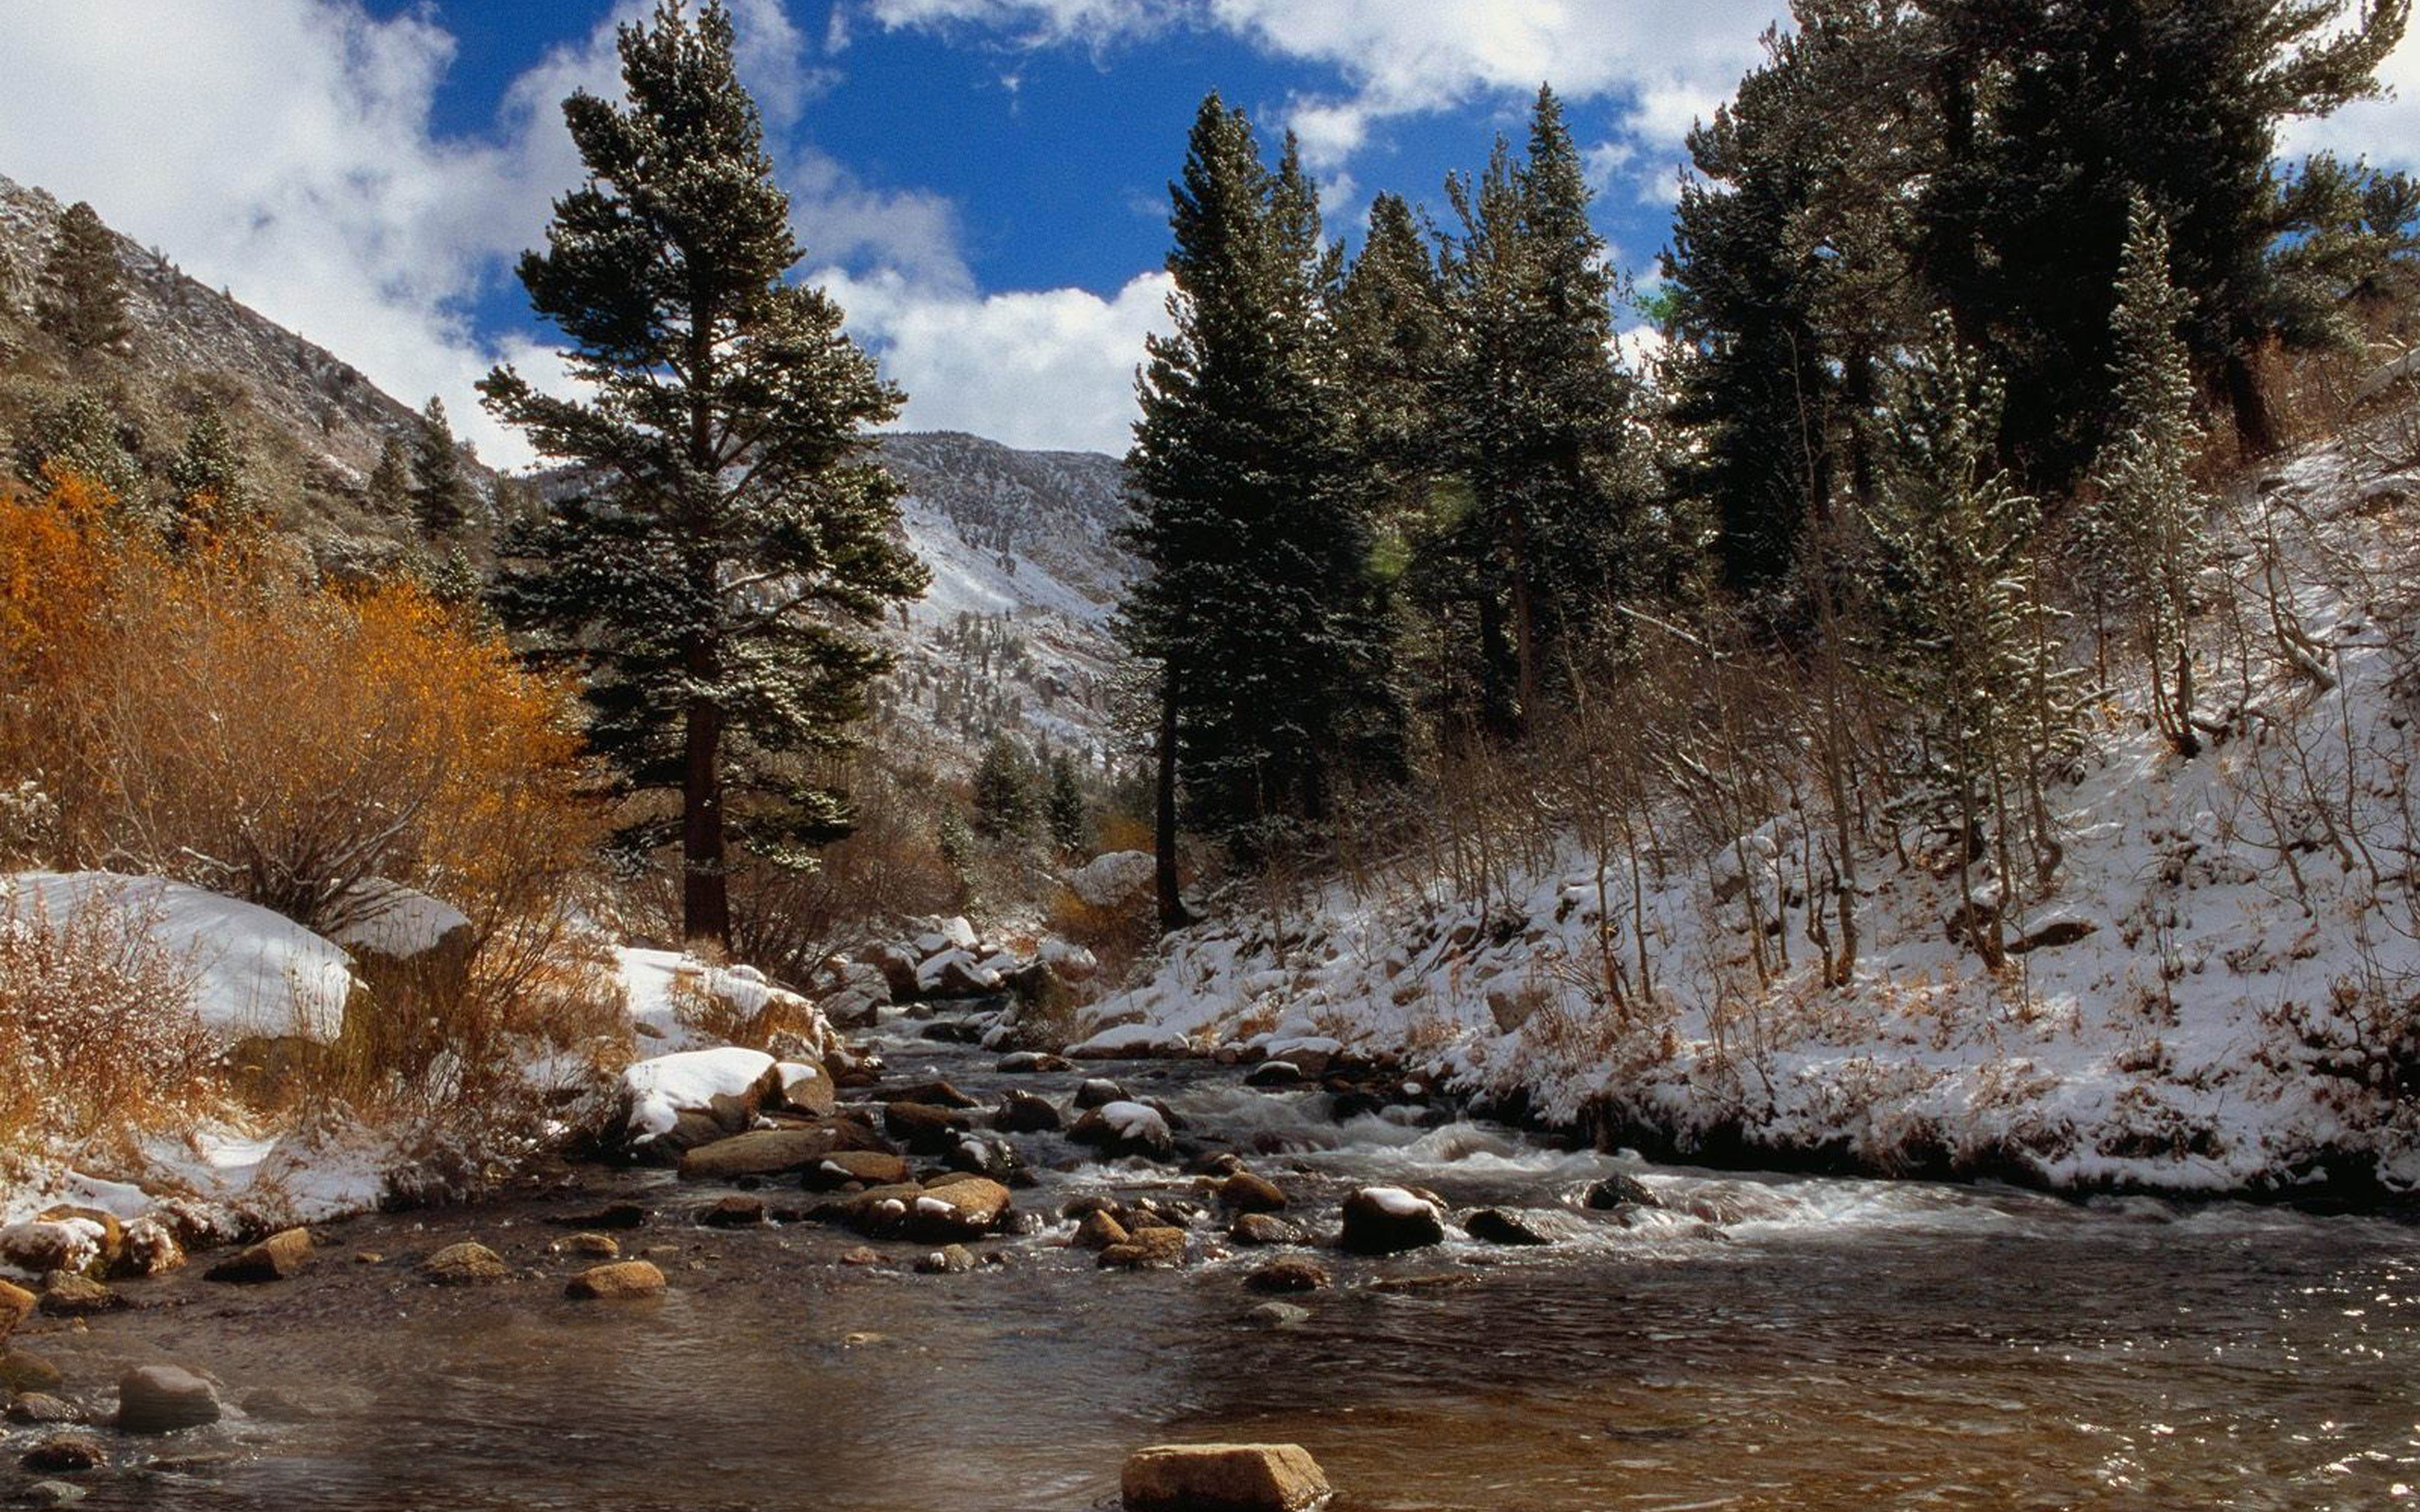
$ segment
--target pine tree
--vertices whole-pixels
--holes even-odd
[[[2199,523],[2204,505],[2188,471],[2198,438],[2190,358],[2181,332],[2189,317],[2189,302],[2169,280],[2168,222],[2147,199],[2139,195],[2133,202],[2113,323],[2116,351],[2111,379],[2118,425],[2094,472],[2100,491],[2083,521],[2086,576],[2116,591],[2135,611],[2140,643],[2152,674],[2156,724],[2178,753],[2190,759],[2201,750],[2193,723],[2195,672],[2189,627],[2194,584],[2206,552]]]
[[[129,425],[112,401],[95,388],[80,387],[38,410],[20,443],[18,461],[22,475],[38,483],[46,473],[71,473],[101,487],[123,506],[140,511],[145,474],[129,442]]]
[[[679,837],[684,930],[692,939],[729,940],[727,850],[733,843],[777,864],[804,864],[807,848],[847,832],[846,796],[812,782],[802,758],[842,748],[887,659],[863,631],[924,589],[928,574],[895,539],[899,487],[870,455],[869,429],[895,417],[902,398],[842,330],[842,312],[824,292],[784,281],[801,256],[763,143],[758,112],[734,74],[732,18],[718,2],[695,14],[663,0],[650,21],[618,29],[626,104],[575,94],[564,113],[589,178],[557,203],[546,251],[526,254],[519,268],[537,313],[569,338],[568,367],[594,400],[548,397],[505,368],[481,385],[492,412],[526,429],[540,453],[583,463],[595,484],[514,533],[497,604],[509,622],[587,671],[592,741],[632,794],[678,794],[677,816],[634,824],[625,840],[647,850]]]
[[[1055,753],[1048,765],[1049,786],[1046,803],[1046,816],[1052,843],[1061,853],[1071,856],[1083,853],[1089,840],[1089,818],[1087,799],[1076,763],[1065,751]]]
[[[36,314],[41,327],[78,355],[115,348],[128,335],[123,282],[114,238],[88,202],[78,201],[61,215],[58,234],[44,266]]]
[[[412,509],[413,474],[409,445],[400,434],[389,432],[383,438],[380,457],[365,484],[366,497],[372,509],[386,518],[401,519]]]
[[[1171,335],[1150,340],[1129,472],[1138,514],[1129,541],[1146,567],[1119,614],[1125,644],[1159,676],[1159,840],[1163,919],[1181,919],[1172,868],[1180,787],[1192,822],[1252,855],[1269,853],[1299,820],[1324,818],[1340,779],[1357,762],[1401,758],[1385,698],[1392,683],[1370,552],[1326,339],[1322,293],[1336,271],[1336,254],[1321,242],[1315,197],[1290,148],[1276,174],[1264,165],[1249,120],[1212,94],[1198,112],[1181,181],[1172,186]]]
[[[1461,230],[1448,247],[1443,268],[1454,354],[1439,386],[1437,426],[1468,504],[1455,528],[1437,537],[1436,548],[1466,563],[1460,576],[1475,593],[1481,720],[1501,733],[1520,730],[1540,708],[1548,662],[1566,635],[1586,628],[1598,610],[1643,580],[1639,464],[1627,429],[1634,390],[1614,355],[1613,315],[1616,281],[1588,217],[1590,194],[1579,156],[1552,91],[1539,92],[1526,163],[1516,166],[1501,141],[1480,180],[1448,184]]]
[[[246,517],[251,507],[241,443],[216,402],[204,401],[192,421],[184,446],[167,469],[167,480],[174,494],[175,512],[172,535],[187,544],[228,532]]]
[[[1956,928],[1996,971],[2003,959],[2002,916],[2013,902],[2020,847],[2032,850],[2036,880],[2045,885],[2058,855],[2045,791],[2055,764],[2074,754],[2078,724],[2073,682],[2040,600],[2032,553],[2037,508],[1993,458],[2002,387],[1944,323],[1906,373],[1889,417],[1891,455],[1868,524],[1874,540],[1877,618],[1865,650],[1880,682],[1899,696],[1914,727],[1899,810],[1945,838],[1955,861],[1962,902]],[[1998,896],[1987,899],[1977,875],[1982,864],[1999,880]]]
[[[419,418],[412,443],[411,512],[424,539],[435,543],[450,542],[458,536],[467,517],[471,488],[463,473],[458,445],[441,399],[433,395]]]
[[[974,827],[978,836],[996,842],[1022,842],[1031,836],[1039,811],[1038,779],[1029,756],[1018,743],[1004,732],[993,735],[979,761],[973,778]]]

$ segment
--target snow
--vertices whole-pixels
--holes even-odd
[[[1576,835],[1539,846],[1545,862],[1515,873],[1488,914],[1414,867],[1362,892],[1337,883],[1279,916],[1251,913],[1175,936],[1147,977],[1095,1005],[1076,1055],[1143,1055],[1167,1044],[1251,1044],[1276,1057],[1308,1041],[1401,1060],[1407,1072],[1467,1093],[1525,1096],[1539,1114],[1696,1150],[1714,1145],[1840,1155],[1876,1174],[1918,1168],[2008,1176],[2048,1187],[2213,1193],[2291,1187],[2330,1167],[2420,1190],[2420,1110],[2396,1103],[2379,1048],[2380,1020],[2420,985],[2420,913],[2398,871],[2420,845],[2404,796],[2420,724],[2405,691],[2420,682],[2418,497],[2382,485],[2403,454],[2386,434],[2317,447],[2220,511],[2201,654],[2209,715],[2235,713],[2235,734],[2187,761],[2149,729],[2146,688],[2122,682],[2096,723],[2082,779],[2054,792],[2066,853],[2053,894],[2011,916],[2012,939],[2058,923],[2093,926],[2081,940],[2021,954],[1997,977],[1945,934],[1956,886],[1878,850],[1863,856],[1858,909],[1865,945],[1846,990],[1823,984],[1796,908],[1759,978],[1748,944],[1771,915],[1802,846],[1803,816],[1769,815],[1735,835],[1695,833],[1678,815],[1635,895],[1623,875],[1607,889],[1625,954],[1644,936],[1656,971],[1654,998],[1623,1019],[1586,990],[1600,944],[1595,858]],[[2273,630],[2262,588],[2273,579],[2289,633]]]
[[[832,1034],[822,1017],[804,997],[769,983],[760,971],[744,965],[713,966],[683,952],[623,947],[614,952],[629,1017],[649,1041],[684,1050],[707,1048],[715,1044],[683,1013],[710,1001],[738,1019],[751,1018],[776,1005],[783,1006],[819,1055],[829,1051]]]
[[[1402,1188],[1390,1186],[1361,1188],[1359,1194],[1390,1217],[1407,1219],[1437,1215],[1432,1204]]]
[[[1129,1101],[1116,1101],[1100,1106],[1099,1114],[1122,1141],[1147,1140],[1165,1141],[1169,1135],[1168,1126],[1164,1117],[1155,1109],[1146,1105]]]
[[[1067,1054],[1078,1058],[1109,1058],[1142,1057],[1181,1053],[1189,1048],[1185,1036],[1154,1022],[1135,1022],[1105,1028],[1069,1047]]]
[[[329,938],[347,949],[399,960],[409,960],[437,949],[450,935],[470,929],[472,921],[461,910],[427,894],[383,880],[372,880],[357,890],[369,906],[364,916],[332,932]]]
[[[87,907],[113,911],[165,950],[191,963],[194,975],[189,1001],[204,1027],[224,1040],[297,1035],[324,1043],[337,1037],[354,983],[351,959],[340,946],[263,907],[164,879],[97,871],[63,873],[20,872],[0,881],[0,908],[20,920],[40,917],[59,925]]]
[[[643,1142],[671,1131],[682,1112],[707,1108],[715,1097],[744,1095],[777,1065],[772,1057],[761,1051],[727,1046],[715,1049],[681,1052],[632,1063],[622,1074],[630,1104],[629,1126]]]

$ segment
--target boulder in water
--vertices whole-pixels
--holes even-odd
[[[33,1310],[38,1302],[34,1294],[5,1280],[0,1280],[0,1345],[4,1345],[12,1332]]]
[[[1087,1078],[1080,1084],[1074,1099],[1074,1106],[1079,1111],[1090,1110],[1113,1102],[1129,1100],[1125,1089],[1117,1082],[1105,1078]]]
[[[951,1242],[976,1238],[991,1231],[1010,1209],[1011,1195],[1007,1188],[998,1182],[979,1176],[954,1176],[924,1189],[911,1198],[905,1198],[904,1228],[910,1237],[926,1242]]]
[[[1237,1217],[1228,1230],[1230,1238],[1240,1244],[1262,1246],[1305,1245],[1309,1237],[1297,1226],[1266,1212],[1246,1212]]]
[[[1654,1208],[1662,1206],[1661,1200],[1651,1188],[1635,1177],[1621,1173],[1602,1178],[1589,1187],[1583,1196],[1583,1205],[1592,1210],[1611,1211],[1629,1206]]]
[[[467,1241],[444,1247],[426,1258],[419,1267],[419,1272],[426,1280],[442,1285],[472,1285],[499,1283],[510,1279],[510,1270],[500,1256],[482,1244]]]
[[[256,1284],[290,1279],[308,1263],[313,1251],[313,1242],[307,1228],[296,1228],[278,1232],[214,1266],[204,1277],[209,1280],[243,1284]]]
[[[1068,1133],[1075,1142],[1098,1147],[1105,1160],[1132,1156],[1159,1161],[1172,1160],[1174,1154],[1173,1137],[1167,1118],[1159,1110],[1138,1102],[1112,1101],[1087,1110]]]
[[[1020,1090],[1010,1090],[994,1118],[994,1128],[1010,1133],[1031,1132],[1056,1132],[1063,1126],[1063,1120],[1055,1105],[1042,1096]]]
[[[1098,1252],[1131,1242],[1131,1234],[1118,1220],[1107,1211],[1097,1210],[1085,1215],[1069,1242],[1075,1247]]]
[[[1305,1512],[1328,1499],[1333,1491],[1315,1459],[1299,1445],[1198,1444],[1154,1446],[1131,1454],[1121,1472],[1121,1501],[1126,1512]]]
[[[661,1297],[666,1290],[666,1278],[658,1267],[646,1260],[631,1260],[597,1265],[575,1275],[566,1285],[566,1296],[577,1300],[621,1300]]]
[[[88,1434],[72,1433],[54,1435],[36,1442],[20,1456],[19,1464],[26,1470],[42,1474],[79,1473],[98,1469],[105,1461],[105,1451],[100,1441]]]
[[[1187,1236],[1183,1229],[1162,1227],[1133,1229],[1125,1243],[1110,1246],[1099,1252],[1098,1263],[1100,1268],[1147,1269],[1173,1269],[1184,1264],[1188,1246]]]
[[[1288,1207],[1287,1195],[1275,1183],[1248,1171],[1240,1171],[1220,1181],[1218,1191],[1219,1202],[1224,1207],[1241,1212],[1272,1212]]]
[[[835,1151],[804,1169],[801,1184],[808,1191],[821,1192],[836,1191],[854,1182],[868,1186],[897,1185],[909,1181],[909,1169],[906,1160],[895,1154],[874,1151]]]
[[[944,1153],[974,1126],[974,1116],[964,1109],[904,1101],[887,1104],[884,1114],[886,1130],[913,1153],[937,1156]]]
[[[155,1365],[130,1370],[120,1380],[117,1425],[122,1432],[147,1435],[164,1434],[219,1421],[224,1411],[209,1381],[176,1366]]]
[[[1249,1290],[1265,1294],[1291,1294],[1324,1289],[1332,1283],[1326,1268],[1308,1256],[1285,1256],[1270,1261],[1257,1267],[1247,1276],[1244,1283]]]
[[[1392,1254],[1440,1244],[1445,1238],[1443,1217],[1436,1202],[1400,1187],[1381,1186],[1358,1189],[1347,1197],[1342,1207],[1342,1247],[1351,1252],[1369,1255]]]
[[[1463,1220],[1462,1227],[1472,1239],[1490,1244],[1518,1246],[1538,1246],[1551,1245],[1555,1239],[1530,1218],[1519,1212],[1492,1208],[1476,1211]]]

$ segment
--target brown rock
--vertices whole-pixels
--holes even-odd
[[[0,1280],[0,1345],[4,1345],[12,1332],[37,1306],[37,1298],[33,1293],[5,1280]]]
[[[1021,1090],[1011,1090],[993,1118],[994,1128],[1003,1132],[1055,1132],[1063,1127],[1063,1118],[1055,1105],[1046,1098]]]
[[[0,1353],[0,1390],[10,1392],[50,1391],[58,1388],[63,1383],[63,1374],[50,1361],[23,1349]]]
[[[1380,1187],[1357,1190],[1346,1198],[1342,1210],[1342,1246],[1350,1252],[1368,1255],[1384,1255],[1441,1244],[1445,1236],[1442,1215],[1435,1202],[1401,1188]]]
[[[620,1244],[610,1235],[596,1232],[580,1232],[558,1242],[553,1247],[559,1252],[609,1260],[618,1258],[620,1254]]]
[[[1131,1234],[1116,1219],[1104,1211],[1095,1211],[1084,1217],[1070,1242],[1074,1246],[1094,1251],[1100,1251],[1131,1242]]]
[[[278,1232],[213,1267],[206,1275],[206,1280],[242,1284],[254,1284],[289,1279],[307,1263],[314,1248],[311,1237],[306,1228],[297,1228]]]
[[[942,1154],[955,1145],[959,1136],[973,1128],[975,1119],[970,1111],[929,1104],[902,1101],[888,1104],[885,1108],[885,1127],[893,1138],[903,1143],[911,1152],[926,1155]]]
[[[1171,1228],[1148,1228],[1133,1230],[1126,1243],[1109,1246],[1100,1252],[1098,1263],[1100,1268],[1146,1269],[1177,1268],[1183,1264],[1186,1254],[1188,1237],[1184,1230]]]
[[[105,1285],[81,1275],[61,1271],[46,1277],[40,1309],[46,1314],[64,1317],[88,1317],[130,1305],[127,1299]]]
[[[1299,1445],[1201,1444],[1155,1446],[1138,1451],[1128,1458],[1121,1473],[1121,1499],[1126,1512],[1306,1512],[1333,1494],[1325,1476],[1310,1454]]]
[[[9,1400],[3,1415],[9,1422],[27,1425],[53,1426],[79,1421],[82,1415],[74,1405],[59,1398],[43,1393],[34,1392],[18,1396]]]
[[[922,1274],[966,1274],[976,1269],[977,1263],[973,1253],[960,1245],[952,1244],[918,1258],[914,1268]]]
[[[762,1199],[752,1195],[735,1194],[721,1199],[700,1214],[699,1221],[702,1226],[720,1228],[760,1228],[767,1220],[766,1205]]]
[[[37,1222],[55,1223],[80,1220],[100,1229],[98,1273],[106,1273],[117,1264],[124,1251],[124,1228],[114,1215],[103,1210],[61,1204],[46,1210],[38,1216]]]
[[[1283,1210],[1288,1204],[1286,1194],[1272,1182],[1249,1172],[1239,1172],[1224,1179],[1219,1186],[1219,1199],[1223,1206],[1242,1212],[1268,1212]]]
[[[1011,1192],[999,1182],[978,1176],[956,1175],[925,1188],[908,1201],[904,1226],[908,1236],[926,1242],[945,1242],[977,1237],[992,1230],[1011,1207]]]
[[[837,1086],[833,1074],[820,1059],[791,1057],[793,1062],[781,1071],[786,1079],[772,1101],[793,1111],[818,1117],[830,1117],[837,1109]]]
[[[612,1263],[592,1267],[572,1278],[566,1285],[566,1296],[575,1299],[631,1299],[660,1297],[667,1289],[663,1272],[650,1262],[639,1260]]]
[[[1297,1226],[1268,1213],[1249,1212],[1237,1217],[1228,1230],[1230,1237],[1241,1244],[1255,1246],[1279,1246],[1301,1245],[1308,1243],[1308,1236]]]
[[[128,1278],[152,1278],[182,1267],[187,1260],[183,1249],[172,1228],[159,1219],[146,1216],[125,1227],[124,1248],[111,1274]]]
[[[1248,1275],[1244,1283],[1248,1289],[1264,1294],[1282,1295],[1324,1289],[1331,1284],[1330,1275],[1323,1266],[1308,1256],[1284,1256],[1262,1264]]]
[[[981,1107],[980,1100],[945,1080],[936,1080],[912,1085],[889,1093],[887,1100],[892,1102],[923,1105],[951,1109],[969,1110]]]
[[[909,1181],[909,1167],[904,1157],[882,1151],[834,1151],[804,1169],[801,1182],[808,1191],[832,1191],[856,1181],[869,1186],[904,1184]]]
[[[1541,1246],[1554,1244],[1554,1238],[1539,1222],[1520,1212],[1498,1209],[1482,1209],[1472,1213],[1462,1221],[1462,1227],[1472,1239],[1490,1244],[1519,1246]]]
[[[105,1452],[99,1441],[87,1434],[60,1434],[38,1441],[22,1455],[19,1462],[26,1470],[47,1474],[86,1472],[99,1468],[105,1462]]]
[[[218,1421],[223,1411],[212,1384],[200,1376],[178,1366],[162,1365],[139,1367],[127,1372],[120,1380],[117,1427],[129,1434],[164,1434]]]
[[[867,1127],[851,1120],[832,1119],[803,1127],[760,1129],[719,1140],[687,1151],[679,1161],[679,1177],[685,1180],[732,1180],[745,1177],[769,1177],[805,1170],[837,1151],[868,1149],[880,1143]]]
[[[442,1285],[492,1284],[508,1280],[511,1273],[502,1258],[482,1244],[467,1241],[444,1247],[426,1258],[419,1267],[419,1274],[431,1282]]]

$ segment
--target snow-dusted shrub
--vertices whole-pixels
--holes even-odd
[[[80,1140],[103,1129],[130,1130],[194,1110],[193,1104],[207,1091],[213,1047],[191,1000],[196,968],[159,939],[141,919],[96,898],[54,917],[39,905],[0,911],[0,1147],[30,1139]]]

